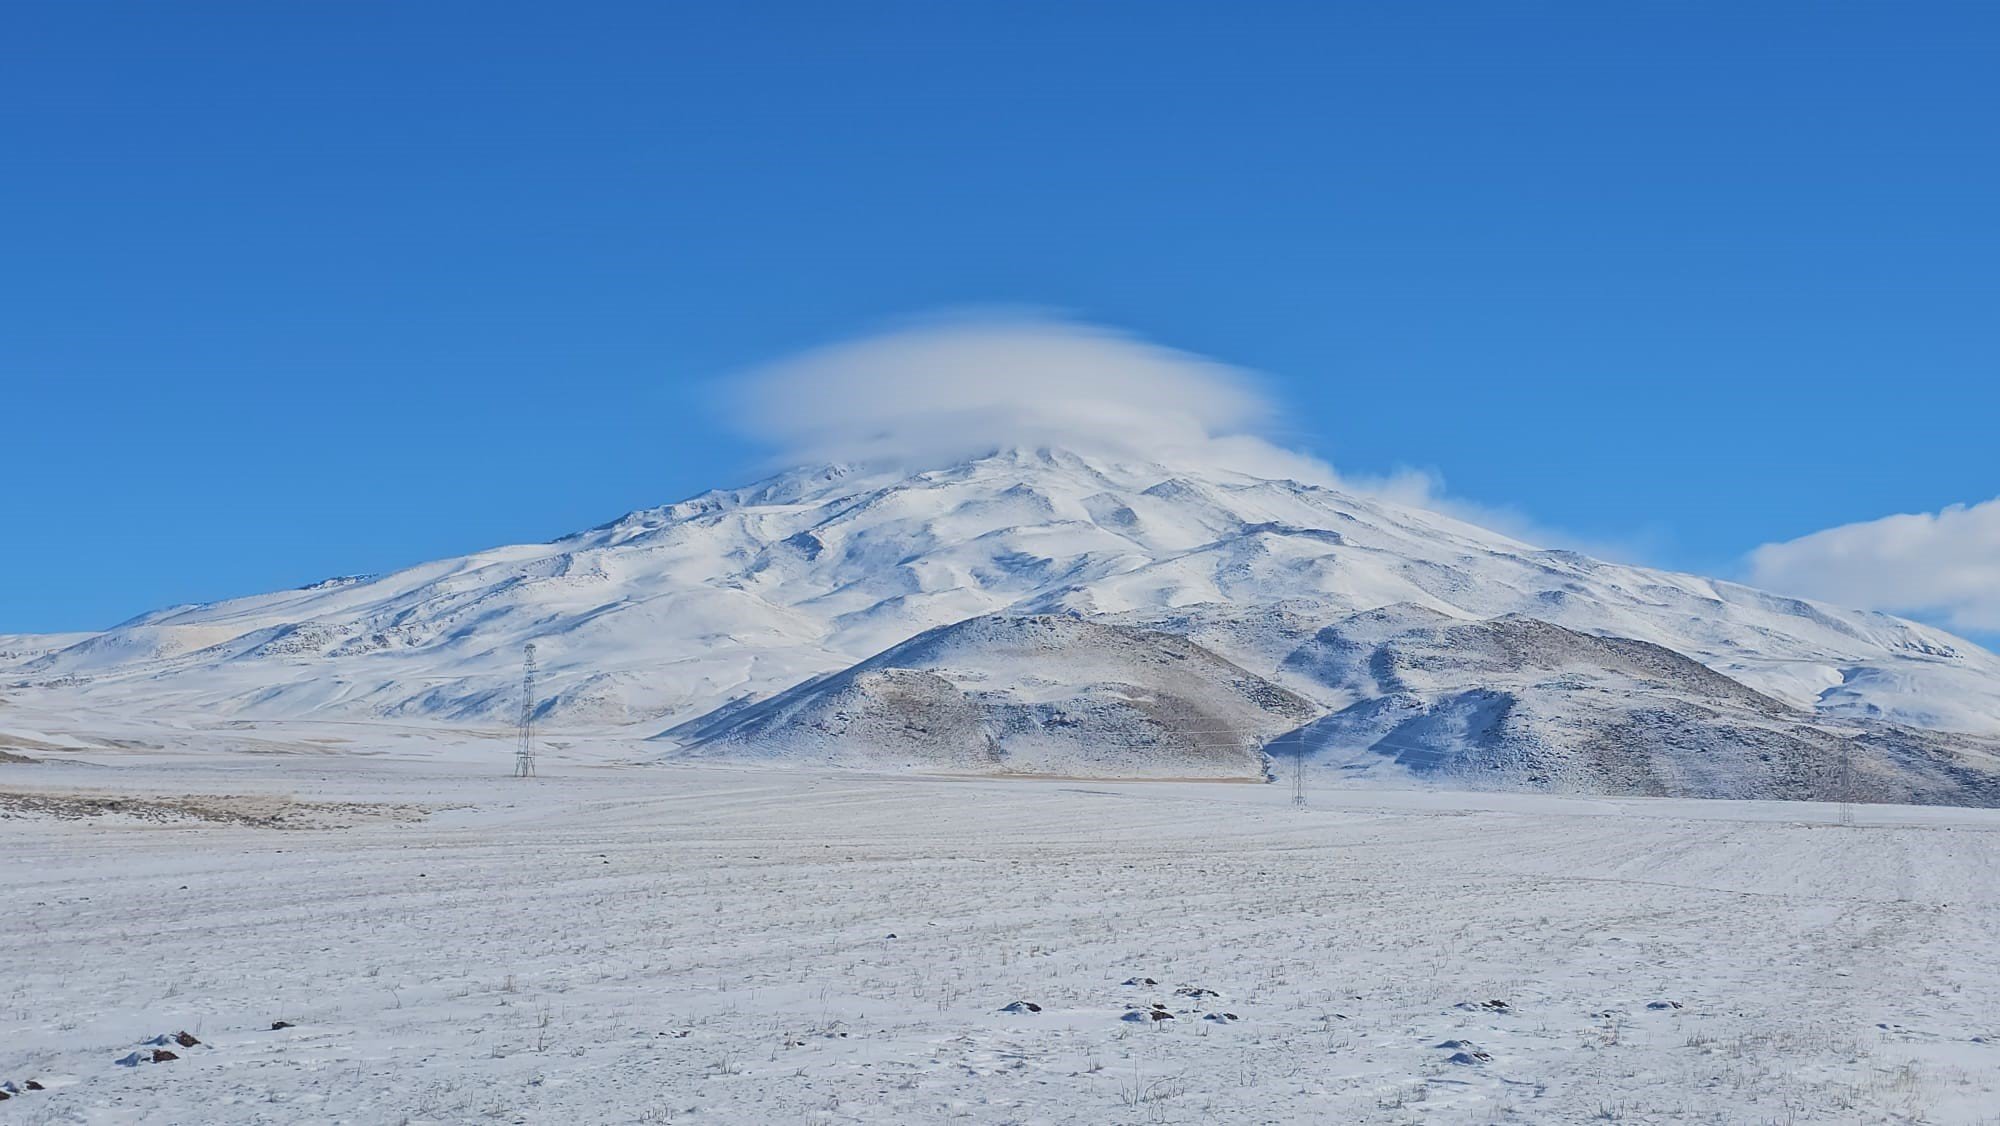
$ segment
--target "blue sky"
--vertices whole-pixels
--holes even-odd
[[[162,604],[253,592],[561,533],[757,473],[767,453],[714,414],[709,388],[728,373],[924,311],[990,304],[1041,306],[1266,373],[1287,410],[1281,437],[1359,475],[1415,467],[1440,474],[1452,493],[1669,566],[1741,576],[1759,544],[1999,496],[2000,147],[1993,133],[2000,13],[1975,5],[265,4],[44,3],[0,10],[0,436],[0,632],[96,628]],[[1857,532],[1883,563],[1836,589],[1922,611],[1934,579],[1894,570],[1900,557],[1979,553],[1987,524],[1962,535],[1946,514],[1917,551]],[[1964,629],[1982,628],[2000,581],[1989,569],[1927,608]],[[1811,552],[1780,573],[1809,594],[1824,572]]]

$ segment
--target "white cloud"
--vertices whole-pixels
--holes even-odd
[[[939,321],[822,347],[762,368],[734,381],[734,415],[747,434],[779,447],[791,460],[897,461],[927,468],[999,447],[1052,445],[1104,450],[1150,458],[1200,453],[1252,472],[1282,467],[1327,473],[1326,467],[1254,436],[1274,410],[1256,377],[1242,370],[1110,330],[1043,318],[1011,316]]]
[[[1760,546],[1750,555],[1751,580],[1759,585],[1838,603],[1936,617],[1954,628],[1977,631],[2000,631],[2000,498],[1972,505],[1953,505],[1935,513],[1903,514],[1832,528],[1786,542]]]

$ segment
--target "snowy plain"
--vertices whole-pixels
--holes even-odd
[[[28,762],[0,766],[0,1083],[16,1084],[0,1123],[919,1123],[2000,1122],[2000,811],[1863,805],[1847,826],[1832,805],[1315,788],[1299,809],[1286,785],[983,779],[661,763],[637,740],[552,743],[534,781],[505,778],[512,745],[498,733],[304,723],[129,747],[64,748],[49,731]],[[183,1030],[202,1042],[161,1063],[116,1061]]]

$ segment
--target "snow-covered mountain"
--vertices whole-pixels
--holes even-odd
[[[1407,724],[1462,693],[1482,689],[1508,693],[1511,713],[1560,712],[1619,692],[1666,693],[1691,706],[1745,692],[1777,709],[1785,724],[1834,725],[1846,733],[1885,726],[2000,737],[2000,658],[1946,633],[1886,615],[1835,608],[1705,578],[1601,562],[1573,552],[1541,550],[1433,512],[1290,480],[1049,448],[1018,448],[919,474],[834,464],[785,472],[748,488],[711,492],[546,544],[505,547],[381,576],[333,579],[302,589],[158,611],[85,638],[7,638],[0,677],[13,697],[215,718],[394,717],[451,723],[504,721],[517,707],[521,646],[534,641],[544,672],[540,716],[554,727],[719,733],[727,715],[891,649],[925,631],[982,616],[1062,615],[1184,636],[1222,660],[1309,700],[1328,717],[1371,705],[1335,725],[1344,741],[1471,740],[1463,723]],[[1503,618],[1560,628],[1510,651],[1488,624],[1477,641],[1498,655],[1419,678],[1396,670],[1436,663],[1474,641],[1454,629]],[[1625,639],[1685,660],[1663,679],[1637,677],[1579,637]]]

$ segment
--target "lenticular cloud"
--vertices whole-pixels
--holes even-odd
[[[821,347],[746,374],[731,391],[740,428],[781,449],[786,460],[886,461],[929,467],[1004,446],[1066,446],[1153,458],[1172,453],[1272,475],[1328,477],[1331,472],[1312,459],[1277,448],[1254,435],[1273,410],[1253,375],[1236,368],[1107,329],[1042,319],[1014,318],[932,324]]]

